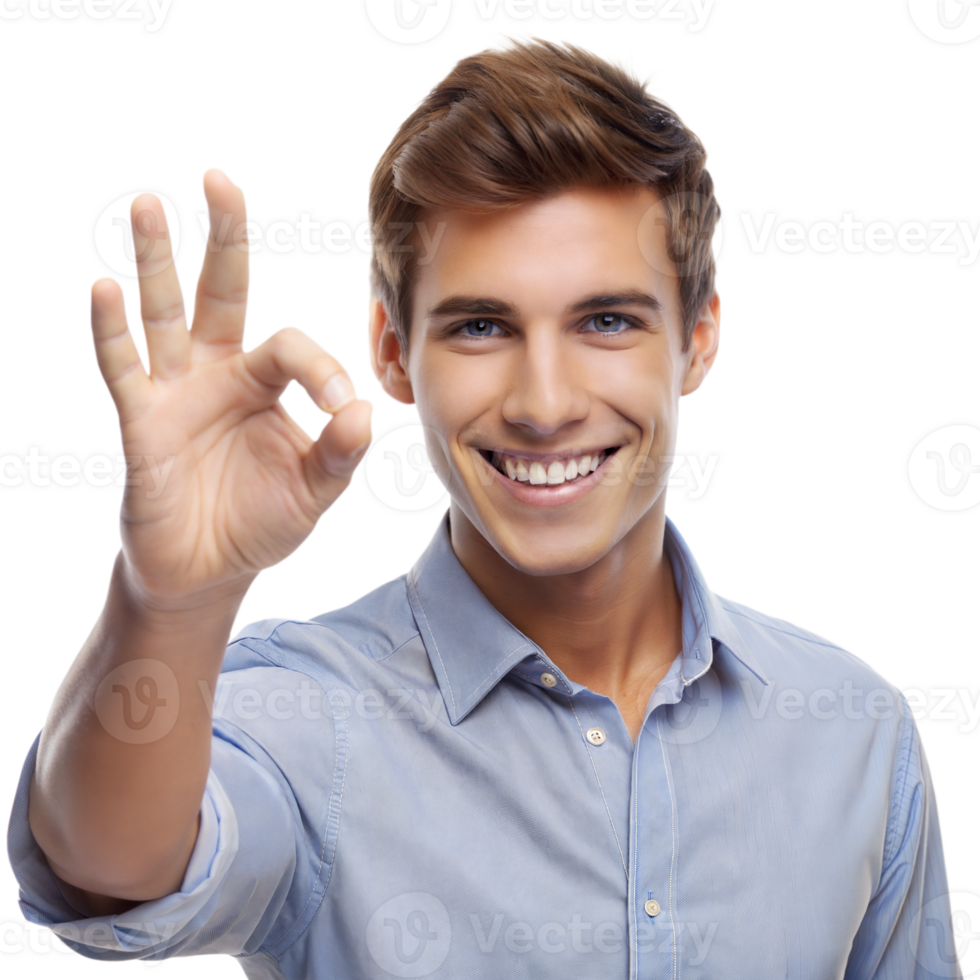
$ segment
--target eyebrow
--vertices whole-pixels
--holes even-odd
[[[480,297],[461,295],[453,295],[441,301],[427,311],[426,317],[431,318],[453,315],[485,316],[490,317],[494,316],[516,318],[520,315],[516,307],[502,300],[489,297]],[[599,294],[588,297],[569,305],[563,312],[567,316],[618,306],[639,306],[646,307],[656,313],[662,312],[662,303],[654,296],[641,290],[628,290],[621,293]]]
[[[625,306],[639,306],[646,307],[657,313],[662,312],[662,304],[654,295],[638,290],[628,290],[621,293],[595,295],[582,300],[566,308],[565,315],[572,315],[606,307]]]
[[[491,298],[467,296],[463,295],[453,295],[441,301],[427,311],[427,317],[432,318],[451,315],[493,316],[514,317],[518,316],[517,309],[504,301]]]

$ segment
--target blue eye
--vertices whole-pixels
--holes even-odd
[[[502,334],[500,327],[493,321],[478,319],[466,321],[460,331],[463,335],[471,337],[487,337]]]
[[[621,315],[604,313],[593,316],[588,322],[590,326],[594,325],[594,330],[589,332],[597,332],[607,334],[613,334],[622,332],[633,325]]]

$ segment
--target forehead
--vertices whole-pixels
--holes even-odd
[[[526,315],[546,314],[565,307],[574,296],[635,289],[654,293],[668,312],[677,307],[677,290],[667,253],[664,212],[653,189],[641,188],[578,188],[505,210],[481,214],[456,210],[429,211],[422,215],[418,247],[420,259],[413,304],[413,321],[418,322],[439,300],[454,294],[502,298],[515,305]]]

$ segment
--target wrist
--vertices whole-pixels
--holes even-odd
[[[209,624],[229,629],[246,593],[258,573],[251,573],[189,592],[164,594],[149,588],[127,559],[121,549],[114,565],[110,590],[124,606],[126,613],[147,628],[170,630],[188,628],[199,629]]]

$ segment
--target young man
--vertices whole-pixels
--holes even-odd
[[[127,487],[122,516],[123,541],[103,613],[63,685],[26,764],[11,823],[10,848],[26,914],[92,958],[117,959],[223,952],[238,956],[249,977],[395,977],[892,978],[957,976],[939,830],[930,779],[911,714],[900,693],[853,656],[809,633],[714,596],[665,510],[665,460],[674,447],[680,397],[701,385],[719,350],[719,308],[709,241],[718,212],[701,145],[672,112],[621,71],[576,48],[533,42],[463,60],[403,125],[376,169],[369,202],[375,235],[370,333],[375,370],[389,394],[418,406],[433,464],[453,496],[450,512],[414,569],[347,608],[306,621],[263,620],[228,638],[240,600],[259,571],[287,557],[346,486],[369,441],[369,406],[357,400],[340,365],[298,330],[283,330],[249,354],[241,350],[248,258],[222,230],[245,221],[243,194],[217,171],[204,179],[213,225],[189,333],[166,237],[134,225],[151,374],[140,365],[113,282],[93,287],[93,325],[99,365],[118,408],[127,455],[175,460],[161,495]],[[276,399],[296,379],[332,418],[315,444],[288,418]],[[164,222],[158,201],[146,196],[133,206]]]

